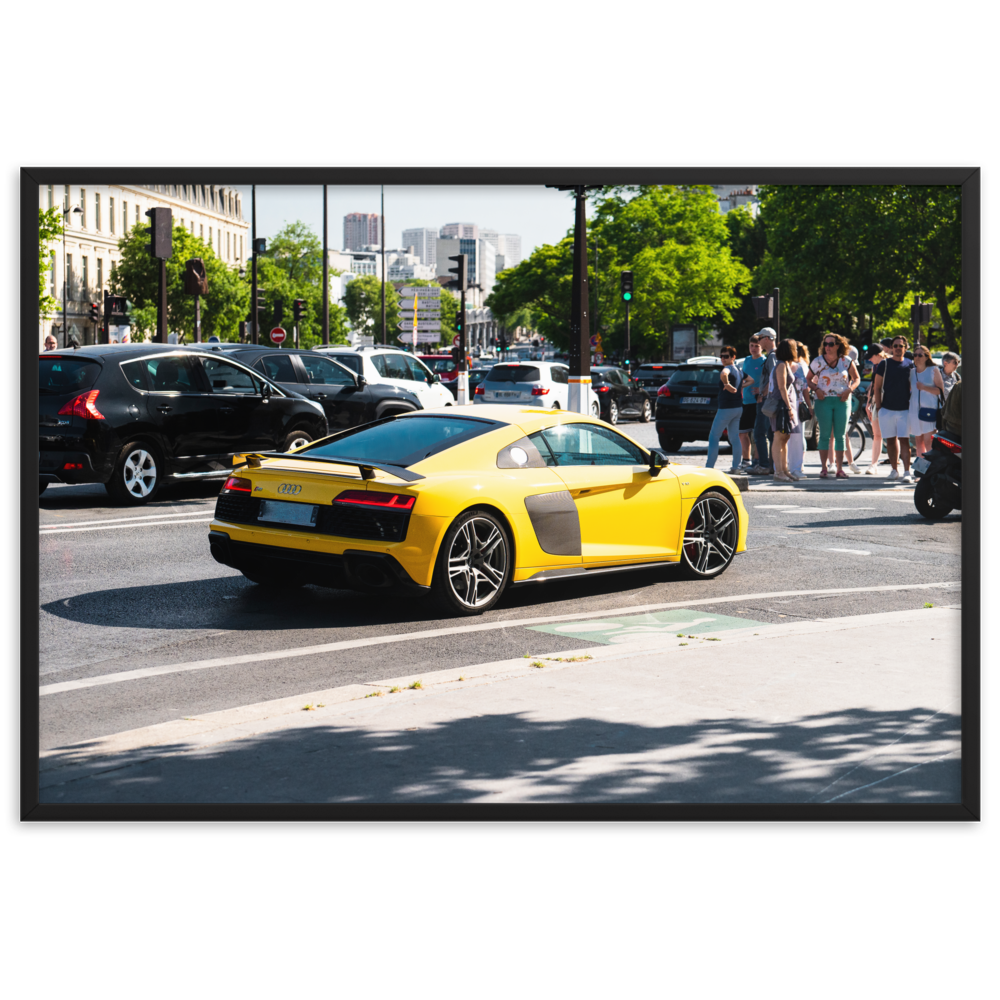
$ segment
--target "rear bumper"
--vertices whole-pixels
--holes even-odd
[[[95,469],[90,453],[82,451],[41,451],[39,457],[39,482],[76,484],[81,483],[106,483],[110,477],[111,469]]]
[[[714,410],[708,420],[683,418],[677,419],[664,419],[658,416],[655,422],[656,430],[658,435],[671,436],[682,435],[688,440],[707,440],[714,420]]]
[[[213,529],[209,531],[210,552],[216,561],[241,571],[247,570],[280,580],[286,579],[328,587],[361,590],[367,592],[383,592],[398,589],[424,593],[430,589],[416,583],[394,557],[386,553],[347,549],[341,554],[321,552],[235,541],[227,533]]]

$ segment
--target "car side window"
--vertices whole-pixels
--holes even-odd
[[[350,386],[356,384],[350,373],[338,364],[322,357],[303,354],[299,356],[305,368],[310,384],[337,385]]]
[[[356,374],[360,375],[363,374],[362,362],[362,358],[355,354],[345,352],[333,355],[334,360],[338,363],[343,365]]]
[[[258,359],[253,366],[262,372],[273,381],[288,383],[297,383],[297,377],[289,354],[276,353],[272,355],[267,355]]]
[[[609,428],[585,423],[565,423],[528,435],[549,466],[612,466],[646,464],[646,456],[639,448]]]
[[[410,371],[410,378],[415,381],[419,382],[426,383],[428,379],[428,370],[424,367],[420,361],[412,357],[406,357],[405,359]]]
[[[236,394],[246,395],[255,394],[259,391],[258,384],[250,373],[228,362],[211,357],[202,359],[203,369],[211,387],[213,393]]]
[[[202,390],[194,368],[193,357],[171,355],[164,357],[154,357],[145,359],[141,362],[145,367],[151,392],[167,392],[198,393]]]
[[[141,361],[132,361],[121,364],[121,368],[122,372],[129,384],[134,388],[138,390],[146,391],[149,387],[146,380],[146,371],[145,367]]]
[[[371,358],[373,365],[380,376],[387,377],[388,373],[386,362],[386,357],[383,355],[376,355]]]
[[[399,354],[378,355],[376,359],[381,359],[384,363],[384,375],[389,378],[404,380],[409,380],[411,378],[406,356]]]
[[[568,384],[568,368],[560,366],[556,366],[551,369],[551,375],[553,383],[562,384]]]

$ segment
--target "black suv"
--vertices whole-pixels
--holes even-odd
[[[224,477],[231,471],[234,453],[262,450],[287,450],[328,435],[328,424],[321,406],[268,380],[229,355],[204,353],[166,345],[141,344],[85,347],[75,351],[46,353],[39,356],[39,493],[50,483],[104,483],[111,496],[126,504],[145,504],[154,498],[164,481]]]
[[[677,452],[685,441],[707,440],[716,413],[721,382],[722,363],[680,364],[657,392],[655,414],[656,428],[661,447],[669,452]]]
[[[367,382],[363,376],[350,370],[338,360],[336,355],[318,353],[305,349],[280,349],[258,346],[243,346],[237,349],[224,349],[226,358],[233,358],[266,376],[283,389],[300,394],[320,404],[324,408],[331,432],[387,417],[424,408],[417,394],[395,385]],[[199,349],[218,350],[218,345],[200,344]]]
[[[679,367],[679,363],[663,362],[650,362],[640,366],[634,371],[633,376],[650,399],[654,405],[658,389],[667,382],[672,373]]]

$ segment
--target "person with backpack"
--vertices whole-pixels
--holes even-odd
[[[741,472],[742,450],[739,431],[739,426],[743,411],[741,384],[754,383],[752,376],[744,375],[735,364],[736,354],[735,348],[727,345],[722,348],[720,353],[723,367],[720,373],[720,388],[718,400],[718,408],[710,431],[706,464],[706,468],[714,468],[717,460],[723,430],[727,431],[732,451],[730,474]]]

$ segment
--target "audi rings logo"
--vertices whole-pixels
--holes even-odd
[[[296,495],[300,493],[302,489],[301,485],[287,483],[283,483],[278,487],[277,492],[278,494],[289,495]]]

